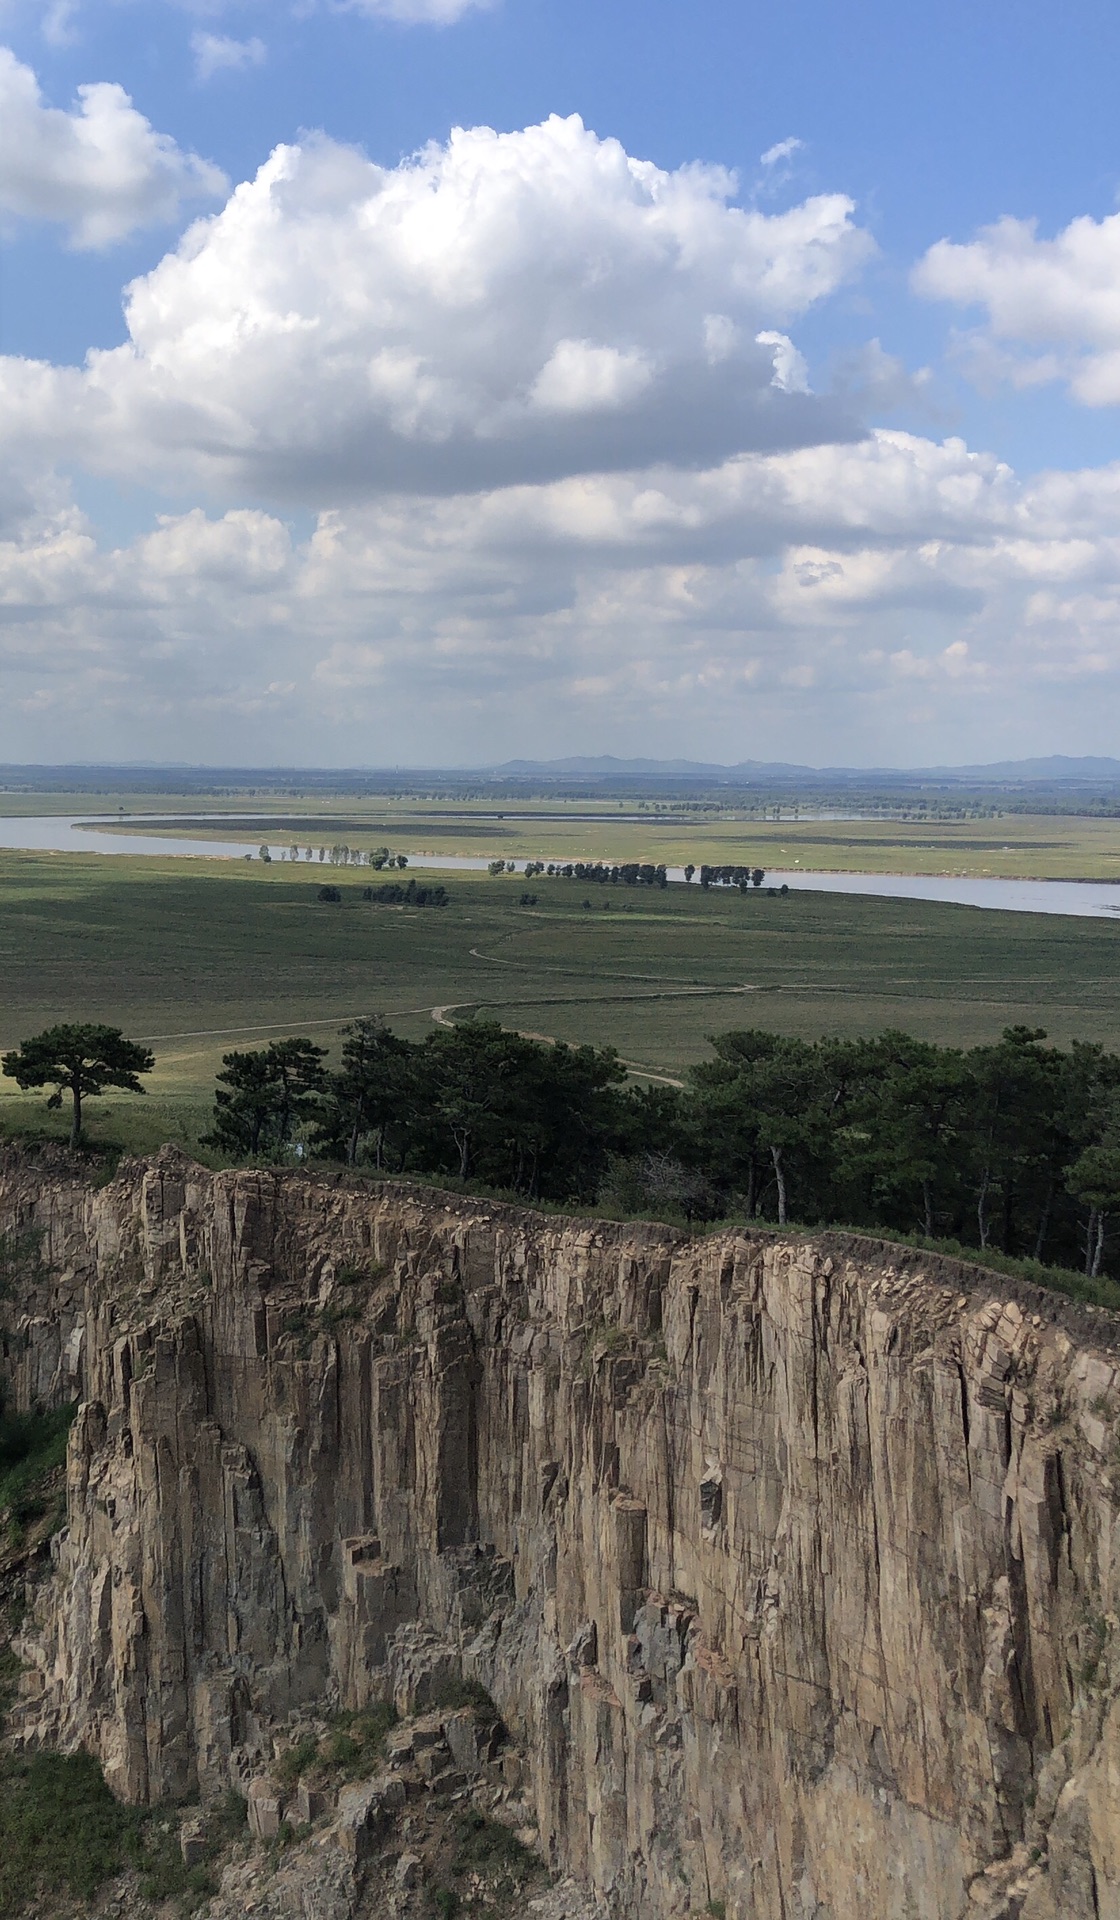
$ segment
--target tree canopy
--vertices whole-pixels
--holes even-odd
[[[311,1150],[356,1166],[433,1174],[542,1199],[707,1217],[734,1214],[777,1221],[892,1229],[1106,1273],[1115,1257],[1107,1228],[1120,1213],[1120,1058],[1093,1044],[1051,1047],[1039,1029],[1009,1027],[998,1041],[966,1051],[943,1048],[892,1030],[867,1039],[807,1041],[756,1029],[714,1035],[711,1057],[692,1069],[686,1086],[627,1084],[625,1068],[611,1049],[544,1045],[479,1019],[408,1042],[373,1016],[344,1029],[341,1066],[328,1073],[324,1050],[297,1038],[224,1058],[211,1141],[236,1155],[284,1154],[299,1130]]]
[[[71,1146],[77,1146],[81,1135],[84,1098],[100,1096],[108,1087],[143,1094],[138,1075],[152,1071],[155,1057],[147,1047],[127,1039],[118,1028],[93,1024],[56,1025],[21,1043],[18,1049],[5,1054],[0,1062],[3,1072],[25,1090],[47,1086],[56,1088],[47,1105],[58,1108],[67,1092],[72,1100]]]
[[[327,1085],[323,1064],[327,1051],[306,1039],[290,1037],[258,1050],[235,1050],[224,1055],[215,1096],[214,1126],[203,1143],[256,1158],[262,1152],[280,1150],[291,1143],[296,1127],[318,1111],[317,1096]]]

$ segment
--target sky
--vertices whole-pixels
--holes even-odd
[[[1115,111],[1120,11],[1103,0],[947,0],[930,10],[879,0],[596,0],[0,0],[0,760],[347,766],[466,766],[576,754],[908,766],[1116,752],[1120,665],[1120,148]]]

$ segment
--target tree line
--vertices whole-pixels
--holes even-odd
[[[614,865],[598,862],[545,863],[541,861],[531,861],[525,864],[524,873],[527,880],[539,876],[573,879],[600,885],[646,886],[664,889],[669,885],[666,865],[660,864],[630,862]],[[490,863],[488,870],[492,877],[506,871],[512,873],[517,870],[516,862],[497,860]]]
[[[362,889],[360,898],[365,902],[419,907],[446,907],[449,898],[448,891],[442,884],[424,885],[412,878],[406,883],[384,883],[376,887],[368,886]],[[323,904],[340,904],[344,898],[340,887],[326,883],[317,889],[316,899]]]
[[[1120,1240],[1109,1228],[1120,1214],[1120,1057],[1093,1042],[1055,1048],[1041,1029],[1010,1026],[998,1041],[965,1050],[937,1046],[893,1030],[868,1039],[806,1041],[751,1028],[714,1036],[711,1057],[691,1068],[686,1085],[633,1085],[613,1048],[548,1046],[479,1019],[409,1042],[373,1015],[342,1029],[340,1063],[332,1069],[327,1050],[302,1036],[224,1055],[207,1143],[235,1159],[287,1161],[306,1155],[399,1173],[430,1173],[542,1200],[704,1219],[730,1216],[892,1230],[1116,1276]],[[155,1061],[149,1049],[106,1026],[64,1024],[41,1033],[2,1056],[2,1071],[24,1089],[52,1087],[49,1106],[71,1100],[71,1142],[80,1140],[84,1101],[113,1088],[139,1093]]]
[[[330,1072],[325,1050],[302,1038],[224,1056],[210,1143],[236,1155],[289,1154],[297,1131],[307,1152],[400,1173],[442,1174],[535,1198],[682,1212],[689,1218],[745,1217],[893,1229],[1101,1273],[1110,1267],[1109,1221],[1120,1213],[1120,1058],[1093,1043],[1053,1048],[1040,1028],[1011,1027],[998,1042],[966,1050],[940,1047],[891,1030],[872,1039],[803,1041],[755,1029],[714,1036],[711,1058],[690,1069],[687,1086],[633,1086],[613,1049],[545,1045],[479,1020],[408,1042],[374,1017],[344,1029],[340,1067]]]

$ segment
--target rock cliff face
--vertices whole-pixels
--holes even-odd
[[[265,1767],[277,1728],[330,1702],[356,1708],[397,1689],[422,1705],[426,1677],[451,1667],[483,1682],[528,1754],[541,1849],[623,1917],[725,1912],[734,1920],[953,1920],[959,1915],[1116,1920],[1120,1913],[1120,1663],[1115,1659],[1120,1496],[1120,1323],[966,1268],[862,1240],[724,1235],[695,1241],[663,1228],[552,1218],[410,1188],[253,1173],[210,1174],[168,1150],[95,1191],[61,1165],[0,1164],[0,1229],[39,1249],[38,1276],[8,1312],[4,1369],[21,1400],[80,1401],[68,1462],[68,1522],[18,1647],[27,1669],[17,1737],[93,1749],[118,1794],[136,1800],[216,1795]]]

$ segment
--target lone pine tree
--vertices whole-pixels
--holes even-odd
[[[21,1043],[18,1049],[5,1054],[0,1062],[4,1076],[13,1078],[23,1090],[53,1085],[55,1089],[47,1105],[58,1108],[67,1092],[72,1100],[71,1146],[77,1146],[81,1135],[83,1098],[100,1096],[108,1087],[143,1094],[138,1075],[152,1071],[155,1058],[148,1048],[127,1039],[119,1029],[98,1024],[66,1024],[54,1026]]]

